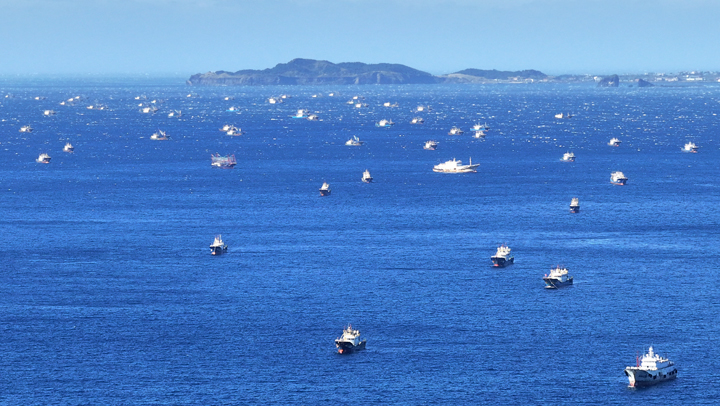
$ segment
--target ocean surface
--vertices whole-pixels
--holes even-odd
[[[589,84],[284,87],[187,87],[181,79],[5,79],[0,80],[0,260],[0,404],[76,405],[81,404],[363,404],[426,405],[455,404],[717,404],[720,397],[720,229],[720,85],[665,88],[597,88]],[[651,347],[679,365],[677,380],[646,389],[631,389],[622,370]],[[339,356],[333,342],[350,322],[368,341],[366,351]],[[558,264],[568,267],[576,284],[559,290],[546,290],[541,277]],[[431,167],[453,158],[480,163],[477,174],[438,174]],[[504,269],[493,269],[490,259],[501,242],[512,247],[516,264]],[[210,166],[212,153],[234,154],[239,164],[232,170]],[[213,258],[208,247],[218,233],[229,246],[228,254]],[[491,127],[483,141],[472,137],[469,128],[477,122]],[[317,113],[321,122],[290,118],[300,108]],[[609,174],[620,170],[630,179],[625,187],[611,185]],[[235,138],[217,130],[225,124],[240,126],[246,134]],[[139,104],[154,100],[159,112],[144,115]],[[697,155],[680,152],[689,140],[700,146]],[[158,128],[167,132],[170,141],[149,140]],[[343,145],[354,134],[366,143],[358,148]],[[580,198],[581,213],[568,212],[572,197]],[[359,181],[365,168],[375,177],[371,185]],[[34,161],[41,152],[53,157],[47,166]],[[436,152],[421,148],[430,139],[440,141]],[[362,109],[346,103],[354,96],[364,97]],[[570,150],[578,157],[574,164],[559,161]],[[282,104],[268,104],[268,97],[290,95]],[[321,198],[318,189],[326,181],[333,194]],[[398,124],[380,129],[373,124],[385,118]],[[453,125],[467,131],[463,136],[446,135]],[[606,145],[613,136],[623,141],[617,148]],[[61,152],[66,142],[74,144],[74,154]],[[554,119],[560,111],[576,115],[570,119]],[[425,118],[425,125],[410,125],[416,115]],[[417,105],[432,106],[431,112],[415,112]],[[181,118],[167,117],[171,110],[182,110]],[[18,132],[22,125],[32,125],[33,133]],[[86,109],[100,102],[107,110]]]

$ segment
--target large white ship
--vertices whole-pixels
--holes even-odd
[[[647,354],[644,354],[641,360],[636,358],[636,367],[629,366],[625,368],[624,373],[629,378],[629,387],[648,386],[653,385],[665,381],[673,379],[677,377],[677,369],[672,361],[659,355],[654,353],[652,345]]]
[[[437,165],[433,167],[433,172],[448,173],[461,173],[476,172],[476,168],[480,166],[480,164],[472,164],[471,157],[469,165],[462,165],[462,162],[459,160],[453,159]]]

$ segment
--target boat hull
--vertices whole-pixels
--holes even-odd
[[[543,280],[546,284],[545,288],[548,289],[557,289],[561,287],[570,286],[568,285],[573,285],[573,277],[569,277],[566,281],[563,282],[554,278],[544,277]]]
[[[211,255],[220,255],[226,252],[227,250],[227,246],[219,246],[215,247],[210,247],[211,253]]]
[[[328,196],[332,193],[331,192],[330,190],[320,190],[319,193],[320,191],[320,196]]]
[[[621,179],[619,180],[611,180],[611,183],[614,185],[625,186],[627,181],[627,179]]]
[[[364,178],[361,180],[365,183],[371,183],[373,182],[373,178]]]
[[[677,369],[674,367],[664,369],[650,372],[636,368],[627,367],[624,371],[629,380],[629,387],[645,387],[655,385],[659,383],[675,379],[677,376]]]
[[[366,346],[366,341],[364,340],[357,345],[353,345],[352,343],[344,342],[340,342],[336,341],[336,345],[338,353],[343,355],[350,354],[356,351],[364,350]]]
[[[501,267],[499,268],[505,267],[514,263],[514,257],[507,258],[501,257],[491,257],[492,262],[494,267]]]
[[[573,213],[579,213],[580,209],[580,207],[578,206],[570,206],[570,212]]]

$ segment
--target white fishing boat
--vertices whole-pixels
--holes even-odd
[[[617,147],[621,144],[621,141],[617,138],[612,138],[608,143],[608,145],[612,146]]]
[[[505,267],[514,263],[514,256],[511,252],[511,248],[504,244],[499,245],[495,254],[491,258],[494,267],[501,267],[499,268]]]
[[[44,110],[43,115],[46,116],[51,116],[56,115],[56,112],[53,110]]]
[[[573,277],[568,274],[568,269],[563,267],[558,266],[551,270],[550,274],[545,274],[543,280],[546,284],[545,289],[556,289],[565,286],[573,284]]]
[[[437,147],[439,143],[437,141],[429,140],[430,141],[426,141],[423,147],[426,150],[436,150]]]
[[[218,153],[214,154],[211,154],[211,165],[216,167],[229,169],[233,168],[237,164],[235,156],[233,155],[222,156]]]
[[[317,115],[313,114],[309,114],[307,117],[307,120],[310,121],[319,121],[319,117]]]
[[[364,144],[364,141],[360,141],[360,139],[356,136],[354,136],[344,144],[347,146],[360,146]]]
[[[43,153],[39,155],[39,156],[36,160],[36,162],[45,164],[49,164],[51,160],[51,158],[48,154],[44,153]]]
[[[239,136],[244,135],[244,133],[241,129],[234,126],[230,126],[230,128],[226,131],[226,135],[233,136]]]
[[[449,135],[460,135],[464,134],[464,131],[459,128],[454,126],[455,127],[452,127],[448,134]]]
[[[169,136],[167,136],[166,132],[163,131],[158,129],[158,131],[151,135],[150,139],[153,140],[160,140],[162,141],[169,140]]]
[[[240,111],[240,108],[235,106],[231,106],[225,111],[228,112],[232,112],[236,113]]]
[[[573,116],[569,113],[562,113],[562,112],[558,114],[555,114],[555,118],[560,119],[565,119],[570,118]]]
[[[697,153],[698,147],[692,142],[687,142],[682,149],[683,152],[690,153]]]
[[[177,117],[175,118],[179,118],[182,116],[182,112],[179,110],[175,110],[168,113],[168,117],[170,118]]]
[[[575,156],[573,152],[565,152],[562,158],[563,163],[564,162],[574,162],[575,160]]]
[[[371,183],[373,180],[372,176],[370,174],[369,170],[365,170],[362,177],[362,181],[365,183]]]
[[[296,115],[290,117],[295,118],[307,118],[307,114],[308,114],[307,110],[303,109],[299,109],[296,114]]]
[[[30,125],[24,125],[26,126],[22,126],[19,130],[19,132],[24,133],[30,133],[34,130],[33,129]]]
[[[422,124],[424,123],[424,119],[420,117],[414,117],[411,121],[410,123],[413,124]]]
[[[428,111],[428,112],[431,111],[431,107],[429,106],[418,105],[416,109],[417,112]]]
[[[331,192],[330,185],[327,183],[325,181],[319,190],[321,196],[327,196],[331,194]]]
[[[383,119],[378,122],[375,123],[375,126],[378,127],[389,127],[394,125],[395,123],[390,120]]]
[[[580,211],[579,198],[575,197],[571,199],[570,208],[570,212],[573,213],[577,213]]]
[[[281,98],[276,98],[272,97],[268,99],[268,103],[271,104],[277,104],[282,103],[285,101]]]
[[[398,107],[398,103],[394,103],[386,102],[382,105],[385,107]]]
[[[63,151],[68,153],[72,153],[74,152],[74,148],[72,144],[69,142],[67,142],[64,147],[63,150]]]
[[[489,128],[487,125],[487,123],[483,124],[480,124],[478,123],[472,126],[471,131],[485,131],[489,129]]]
[[[221,237],[221,235],[217,235],[214,240],[212,244],[210,245],[211,255],[220,255],[226,252],[227,252],[228,247],[223,241]]]
[[[473,137],[479,139],[484,138],[486,135],[485,131],[481,130],[479,131],[475,131]]]
[[[153,114],[157,112],[160,109],[155,106],[151,105],[147,106],[142,106],[140,112],[141,110],[141,113],[149,114]]]
[[[469,165],[463,165],[460,160],[453,159],[437,165],[433,167],[433,172],[448,173],[462,173],[477,172],[476,170],[481,164],[472,164],[471,157]]]
[[[625,368],[624,373],[629,378],[629,387],[635,387],[650,386],[665,381],[671,380],[676,378],[678,372],[674,362],[655,353],[651,345],[647,354],[643,355],[642,359],[636,356],[636,367],[629,366]]]
[[[352,329],[351,325],[347,325],[349,326],[343,330],[343,335],[335,340],[336,348],[338,349],[338,353],[343,354],[349,354],[355,351],[361,350],[365,349],[366,345],[366,340],[359,338],[360,334],[359,330]]]
[[[620,185],[624,186],[626,183],[628,179],[622,172],[618,171],[611,173],[611,183],[615,185]]]

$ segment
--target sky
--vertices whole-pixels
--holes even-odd
[[[0,0],[0,75],[52,74],[147,75],[188,75],[220,70],[263,69],[298,58],[320,59],[333,62],[398,63],[435,74],[451,73],[468,68],[508,70],[536,69],[548,74],[597,74],[694,71],[720,71],[720,0],[709,0]]]

